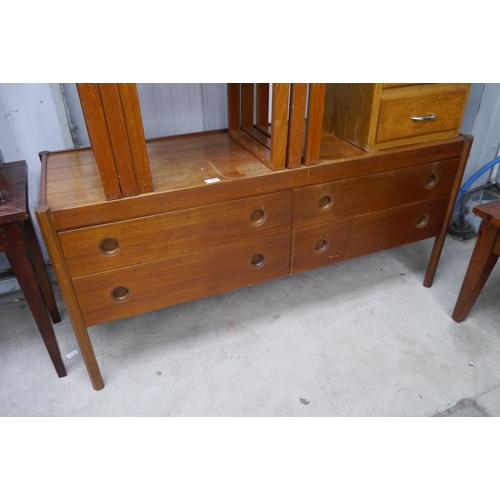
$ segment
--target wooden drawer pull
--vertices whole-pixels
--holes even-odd
[[[435,114],[428,114],[430,115],[420,116],[412,116],[411,119],[415,121],[428,121],[433,120],[437,117],[436,116]]]
[[[98,246],[99,252],[103,255],[108,256],[112,256],[117,254],[120,248],[119,242],[115,238],[106,238],[101,241]]]
[[[328,249],[329,245],[329,241],[324,239],[320,239],[322,240],[318,240],[315,245],[315,252],[317,253],[321,253],[325,252]]]
[[[251,257],[250,262],[251,267],[255,269],[258,269],[264,266],[266,259],[264,255],[262,254],[256,254]]]
[[[263,209],[255,209],[255,210],[251,212],[249,219],[251,225],[255,226],[259,226],[263,224],[265,221],[267,217],[267,212]]]
[[[331,195],[327,194],[327,195],[322,196],[318,201],[317,205],[319,210],[323,212],[327,211],[332,207],[333,203],[333,198]]]
[[[422,228],[426,226],[429,220],[429,218],[428,214],[423,214],[419,216],[415,224],[417,228]]]
[[[435,174],[430,174],[425,181],[425,188],[427,189],[431,189],[436,186],[436,185],[438,181],[438,176]]]
[[[128,287],[124,286],[118,286],[111,291],[111,297],[114,301],[118,302],[122,302],[127,300],[130,296],[130,290]]]

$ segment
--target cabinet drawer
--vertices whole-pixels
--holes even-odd
[[[294,190],[293,223],[294,228],[299,228],[350,217],[434,198],[450,195],[460,160],[458,158],[361,177],[307,187]]]
[[[427,140],[425,136],[432,137],[439,134],[437,138],[452,137],[458,135],[468,92],[465,88],[460,90],[422,94],[396,98],[382,98],[380,106],[377,136],[377,144],[404,138],[414,138],[420,142]]]
[[[190,253],[217,247],[246,239],[291,230],[292,198],[292,191],[286,191],[267,195],[254,197],[196,208],[73,230],[60,232],[59,237],[70,275],[75,277],[169,257],[185,253]]]
[[[403,206],[306,228],[294,231],[292,265],[292,273],[296,273],[402,245],[431,237],[437,235],[441,229],[450,197],[443,197],[418,203]]]
[[[291,232],[285,232],[191,254],[154,261],[124,268],[71,279],[85,323],[89,326],[118,319],[246,286],[288,275],[289,271]]]
[[[355,84],[329,83],[326,89],[323,123],[323,129],[367,151],[379,150],[458,136],[462,121],[471,84],[460,83],[420,84],[391,84],[369,83]],[[416,120],[411,117],[426,117],[430,119]]]

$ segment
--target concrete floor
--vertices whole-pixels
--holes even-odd
[[[428,290],[421,285],[433,240],[428,240],[309,272],[107,324],[89,329],[106,386],[102,391],[94,391],[79,353],[68,359],[66,355],[78,349],[63,302],[56,292],[63,320],[55,328],[69,376],[58,380],[24,300],[0,305],[0,381],[0,416],[323,416],[416,417],[420,416],[467,417],[500,416],[500,264],[494,271],[468,319],[459,325],[450,318],[475,241],[460,242],[447,238],[434,286]]]

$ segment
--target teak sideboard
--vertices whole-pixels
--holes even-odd
[[[458,135],[470,85],[466,84],[334,84],[228,84],[228,129],[145,140],[137,91],[134,84],[77,84],[92,147],[41,154],[42,169],[41,202],[35,213],[94,389],[105,387],[88,332],[88,327],[331,264],[432,237],[436,237],[423,285],[431,287],[473,139]],[[352,124],[368,117],[368,140],[357,146],[344,130],[335,131],[335,122]],[[407,130],[393,147],[377,147],[388,126]],[[388,105],[397,119],[386,125],[382,118]],[[332,103],[342,95],[351,107]],[[335,117],[331,113],[350,114]]]

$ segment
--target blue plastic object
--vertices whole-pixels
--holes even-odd
[[[498,163],[500,162],[500,156],[491,161],[474,174],[463,186],[460,190],[456,201],[455,208],[458,207],[462,197],[465,193],[478,178]]]

